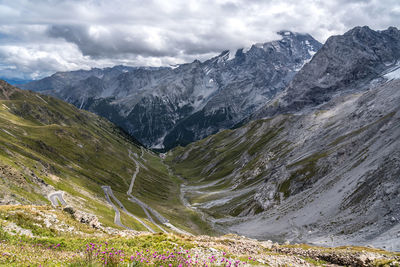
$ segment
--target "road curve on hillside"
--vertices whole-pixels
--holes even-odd
[[[131,194],[136,177],[140,170],[140,166],[141,164],[133,157],[132,156],[132,152],[128,148],[128,155],[130,159],[134,161],[136,165],[136,169],[132,177],[129,189],[127,192],[128,198],[128,200],[137,204],[141,207],[150,221],[162,231],[166,233],[168,232],[155,222],[150,213],[160,222],[164,225],[170,228],[174,231],[182,234],[191,235],[191,234],[187,232],[176,227],[170,223],[168,219],[167,219],[158,212]],[[141,148],[141,152],[140,159],[146,162],[147,161],[143,158],[144,152],[144,150],[145,149]]]
[[[128,198],[128,200],[137,204],[142,208],[146,215],[149,220],[158,228],[162,231],[162,232],[167,233],[167,231],[157,224],[153,219],[149,213],[149,210],[151,213],[151,208],[146,205],[131,194],[133,189],[133,187],[136,177],[140,170],[140,165],[138,161],[133,157],[132,158],[132,154],[131,150],[128,150],[128,154],[129,158],[135,162],[136,168],[134,173],[132,176],[129,188],[127,192]],[[144,153],[142,148],[140,157],[143,161],[143,157],[142,159]],[[160,222],[162,222],[163,223],[164,222],[160,220]]]
[[[179,178],[183,182],[180,187],[180,193],[179,197],[182,204],[187,208],[199,214],[204,221],[209,223],[215,228],[217,227],[215,223],[215,220],[208,215],[200,209],[190,204],[188,200],[185,198],[185,194],[188,190],[188,188],[194,188],[193,187],[188,187],[186,184],[186,179],[178,174],[174,174],[171,168],[163,161],[164,162],[162,162],[167,169],[170,176],[175,176]],[[198,186],[197,189],[202,187],[203,186]],[[210,184],[206,185],[209,186]]]
[[[120,220],[120,213],[118,207],[111,201],[110,197],[116,202],[119,207],[120,208],[128,215],[136,220],[140,223],[149,231],[153,233],[155,232],[155,231],[139,218],[128,211],[124,206],[115,196],[110,186],[102,186],[102,188],[105,193],[107,201],[112,205],[116,213],[115,218],[115,222],[116,224],[130,230],[133,230],[123,225]]]
[[[123,225],[120,219],[120,212],[117,206],[111,201],[109,193],[111,190],[112,189],[108,186],[102,186],[103,191],[104,191],[107,202],[112,206],[115,212],[114,223],[119,226],[126,229],[131,230],[133,230],[129,228],[124,225]]]
[[[64,192],[62,191],[57,191],[49,194],[48,197],[49,201],[51,202],[54,207],[57,207],[60,202],[62,206],[67,206],[67,204],[63,197]]]

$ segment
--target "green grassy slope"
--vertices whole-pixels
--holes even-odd
[[[283,116],[274,120],[267,119],[252,122],[241,128],[233,130],[226,130],[197,142],[191,144],[184,148],[179,147],[170,152],[166,160],[176,174],[186,178],[187,186],[191,188],[202,188],[187,193],[186,196],[191,204],[197,206],[215,202],[216,204],[204,210],[215,218],[230,216],[235,216],[246,213],[257,213],[263,209],[254,201],[254,195],[258,187],[263,183],[267,171],[264,167],[265,153],[274,152],[274,156],[278,158],[290,151],[289,143],[281,140],[280,134],[290,116]],[[224,203],[218,203],[220,199],[224,199]]]
[[[73,106],[55,98],[17,89],[0,80],[0,199],[6,204],[20,203],[25,204],[50,204],[46,194],[59,190],[66,192],[65,198],[68,204],[97,215],[104,225],[114,227],[114,211],[106,202],[101,185],[110,185],[114,193],[130,212],[146,220],[143,210],[137,205],[128,201],[126,194],[136,165],[128,155],[128,149],[140,156],[142,150],[135,141],[123,133],[114,125],[105,119],[91,113],[77,109]],[[137,157],[142,166],[134,184],[133,194],[184,229],[197,233],[206,231],[207,226],[179,202],[179,185],[176,178],[170,177],[159,156],[148,151],[144,150],[143,158]],[[124,224],[135,229],[143,230],[141,225],[122,212],[121,220]]]

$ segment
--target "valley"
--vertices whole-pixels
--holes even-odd
[[[43,204],[51,202],[53,206],[68,205],[99,216],[104,225],[120,228],[124,227],[154,232],[163,229],[158,224],[166,224],[181,232],[180,227],[188,229],[195,233],[202,232],[204,228],[192,212],[186,212],[177,195],[171,192],[179,192],[179,185],[169,175],[159,156],[141,147],[117,128],[105,120],[92,114],[77,109],[70,105],[50,97],[36,95],[13,87],[3,82],[1,86],[7,97],[1,100],[1,117],[2,177],[2,204]],[[151,208],[155,208],[168,213],[164,216]],[[25,117],[21,116],[21,109],[30,110],[24,112]],[[114,210],[117,212],[114,219]],[[149,203],[150,207],[143,203]],[[177,226],[172,226],[177,222]]]
[[[50,245],[56,265],[68,261],[72,266],[107,265],[99,253],[112,253],[108,260],[125,262],[128,266],[152,264],[190,265],[188,258],[198,255],[204,265],[228,264],[287,266],[398,266],[400,245],[400,180],[400,87],[399,64],[400,31],[393,27],[378,32],[365,26],[354,28],[342,35],[332,36],[322,46],[309,35],[282,31],[280,40],[254,45],[248,50],[226,51],[204,62],[196,61],[172,68],[132,67],[119,66],[87,71],[61,72],[21,87],[35,91],[23,90],[0,80],[0,236],[6,243],[0,243],[6,253],[0,256],[0,264],[22,263],[24,259],[10,251],[20,243]],[[33,245],[32,253],[43,253]],[[114,246],[110,251],[107,239]]]

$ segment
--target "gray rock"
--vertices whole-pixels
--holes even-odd
[[[102,228],[102,226],[98,219],[96,215],[95,215],[78,210],[70,206],[67,206],[62,210],[72,215],[73,218],[80,222],[88,225],[96,229],[98,229]]]
[[[259,118],[276,114],[301,111],[308,107],[314,107],[328,101],[335,95],[346,92],[365,90],[369,88],[369,83],[375,79],[379,78],[384,71],[394,67],[400,58],[400,31],[394,27],[390,27],[386,30],[382,31],[375,31],[366,26],[362,27],[356,27],[342,35],[330,37],[309,63],[304,66],[293,79],[280,97],[279,101],[265,106],[256,113],[252,118]]]

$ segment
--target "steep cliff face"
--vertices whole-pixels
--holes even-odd
[[[315,53],[322,45],[309,35],[284,31],[279,33],[283,39],[276,41],[254,45],[247,50],[225,51],[218,56],[204,62],[196,61],[192,63],[180,65],[176,68],[131,68],[119,66],[102,70],[81,71],[56,74],[50,77],[24,85],[23,88],[35,90],[39,89],[43,92],[57,96],[77,106],[94,112],[108,118],[122,127],[148,147],[168,149],[179,144],[185,144],[232,126],[259,108],[287,86],[295,74]]]
[[[308,108],[316,106],[328,101],[335,95],[368,89],[371,81],[375,79],[379,80],[382,73],[390,71],[399,66],[400,54],[400,32],[397,28],[391,27],[386,30],[380,31],[375,31],[365,26],[363,27],[357,27],[347,32],[343,35],[330,37],[309,63],[304,66],[293,79],[290,84],[281,95],[280,98],[268,104],[253,116],[253,118],[267,116],[280,113],[301,111]]]

